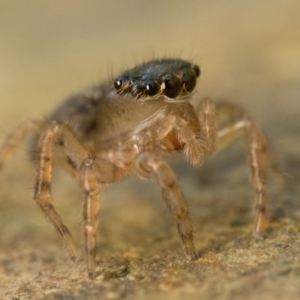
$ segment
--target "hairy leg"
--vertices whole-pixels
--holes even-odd
[[[186,254],[192,259],[196,259],[197,257],[193,241],[193,230],[189,214],[189,210],[183,194],[177,182],[176,176],[168,164],[164,161],[160,155],[155,153],[146,152],[139,155],[136,162],[137,166],[137,172],[143,175],[146,173],[153,176],[162,189],[162,194],[169,210],[174,216],[176,218],[179,234],[183,242]]]
[[[180,143],[184,144],[183,150],[185,155],[192,165],[200,165],[203,160],[203,147],[201,147],[201,143],[199,141],[199,137],[195,131],[190,127],[187,121],[173,113],[174,114],[167,115],[161,123],[159,129],[155,132],[156,136],[159,140],[163,140],[172,130],[175,130],[177,136]]]
[[[97,159],[90,158],[84,160],[80,168],[80,181],[84,196],[83,209],[83,224],[85,240],[85,247],[87,259],[87,263],[88,275],[91,280],[95,277],[95,268],[96,246],[96,239],[98,224],[98,215],[100,207],[99,195],[102,189],[106,184],[118,181],[127,175],[128,169],[119,168],[113,164],[106,160],[97,158]]]
[[[86,259],[88,272],[88,275],[90,279],[94,278],[95,274],[96,243],[96,239],[98,224],[98,215],[100,207],[100,203],[99,198],[100,188],[95,176],[94,163],[93,159],[85,160],[81,167],[80,174],[80,180],[82,189],[84,194],[83,211],[83,225],[85,240]]]
[[[254,234],[259,237],[263,234],[266,223],[266,185],[267,175],[266,175],[268,167],[271,167],[277,178],[283,182],[283,178],[279,171],[277,163],[268,146],[267,141],[262,131],[256,123],[248,117],[246,115],[244,111],[237,106],[227,103],[220,103],[217,107],[223,121],[225,120],[225,127],[218,131],[218,151],[220,151],[229,145],[241,136],[245,137],[248,145],[251,174],[252,183],[256,191],[255,202],[255,225]]]
[[[9,133],[6,138],[0,149],[0,171],[4,166],[7,162],[8,162],[15,152],[20,144],[21,144],[26,137],[29,132],[35,132],[39,130],[42,126],[45,123],[41,120],[33,119],[28,119],[22,122]]]
[[[45,128],[45,130],[41,133],[38,144],[38,155],[36,180],[34,196],[34,199],[37,203],[45,215],[53,224],[61,236],[68,252],[72,260],[76,260],[76,251],[69,230],[63,223],[60,217],[51,203],[51,185],[52,173],[53,151],[55,142],[62,134],[60,133],[66,131],[60,128],[63,126],[55,122],[53,122]],[[77,156],[84,155],[83,153],[87,154],[85,149],[81,146],[79,147],[81,151],[78,151]],[[76,138],[71,134],[68,134],[69,140],[73,140]],[[70,141],[68,144],[72,144]]]
[[[83,227],[85,239],[85,245],[88,273],[90,278],[94,278],[95,274],[96,238],[98,223],[98,215],[100,207],[100,192],[103,186],[108,183],[120,180],[127,174],[128,170],[119,168],[108,161],[101,159],[93,158],[89,152],[75,136],[68,126],[53,121],[42,133],[39,140],[38,151],[39,156],[38,159],[37,178],[34,198],[44,213],[50,220],[60,234],[72,259],[75,259],[76,254],[70,233],[51,203],[51,193],[50,189],[54,142],[58,140],[63,146],[66,154],[78,171],[78,177],[84,195],[83,208]]]

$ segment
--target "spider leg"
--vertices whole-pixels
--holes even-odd
[[[160,132],[160,138],[167,135],[167,127],[169,131],[173,129],[175,130],[179,140],[184,146],[184,153],[192,165],[200,165],[202,162],[205,154],[212,155],[216,149],[216,128],[215,105],[211,99],[205,97],[196,111],[198,111],[198,117],[193,108],[193,111],[189,111],[187,106],[186,108],[188,114],[193,117],[190,121],[185,115],[183,118],[179,116],[181,112],[167,116],[162,123],[161,127],[165,129],[164,131]],[[196,118],[197,122],[194,122]]]
[[[96,245],[96,237],[98,225],[98,214],[100,206],[99,197],[100,191],[106,184],[118,181],[127,175],[129,169],[120,168],[106,160],[97,158],[97,159],[89,158],[84,160],[80,168],[80,180],[82,189],[84,194],[83,215],[86,255],[87,257],[87,266],[89,278],[93,279],[95,275],[95,267]]]
[[[63,126],[55,122],[50,123],[41,134],[38,143],[38,155],[36,179],[34,197],[35,200],[46,217],[51,221],[61,236],[68,252],[72,260],[75,260],[77,255],[69,230],[63,223],[59,215],[56,211],[51,202],[51,185],[52,173],[53,151],[55,141],[63,134],[60,132],[67,132],[63,129],[59,129]],[[78,147],[76,152],[72,155],[77,158],[86,153],[86,149],[77,142]],[[66,145],[71,146],[72,142],[76,141],[75,137],[71,134],[69,134],[67,139]]]
[[[267,141],[262,131],[252,120],[245,118],[223,129],[218,132],[218,151],[220,151],[239,137],[239,136],[244,135],[247,139],[249,149],[249,153],[251,173],[251,180],[256,192],[255,201],[255,225],[254,234],[259,237],[263,234],[266,224],[266,181],[267,177],[266,175],[268,155]]]
[[[136,165],[138,173],[145,175],[145,172],[152,175],[160,186],[162,190],[162,194],[169,210],[173,214],[176,219],[178,228],[178,232],[183,242],[186,254],[192,259],[196,259],[197,257],[193,241],[193,230],[187,204],[183,194],[177,182],[176,176],[168,164],[159,154],[150,152],[144,152],[137,157]]]
[[[94,278],[95,274],[96,238],[98,223],[98,215],[100,207],[99,195],[102,187],[107,183],[117,181],[123,178],[128,173],[128,169],[121,169],[108,161],[101,159],[92,158],[89,152],[76,137],[70,128],[63,124],[54,121],[43,131],[39,140],[38,151],[39,156],[38,160],[37,177],[34,199],[35,199],[43,212],[50,220],[60,234],[72,260],[76,258],[76,253],[70,233],[51,203],[51,193],[50,189],[53,157],[53,152],[54,142],[58,140],[62,143],[65,153],[72,162],[78,171],[78,177],[84,195],[83,208],[83,227],[85,239],[85,246],[89,278]]]
[[[44,123],[42,120],[32,119],[27,119],[22,122],[9,133],[0,149],[0,171],[4,166],[7,162],[8,162],[15,152],[20,144],[21,144],[26,137],[29,132],[34,131],[32,132],[37,131],[41,128]]]
[[[83,225],[85,240],[86,260],[89,278],[93,279],[95,275],[95,269],[96,247],[96,239],[98,224],[98,215],[100,207],[100,203],[99,198],[100,188],[95,176],[94,163],[93,159],[86,159],[82,165],[80,172],[80,179],[82,188],[84,193],[83,212]]]
[[[204,150],[199,140],[198,131],[193,128],[190,128],[189,122],[173,113],[169,115],[165,116],[161,123],[159,129],[155,133],[158,140],[163,140],[168,134],[170,132],[174,129],[177,135],[178,141],[184,145],[183,150],[185,155],[192,165],[200,165],[203,160],[203,154]]]

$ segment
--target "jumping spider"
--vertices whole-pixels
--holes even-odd
[[[61,236],[72,260],[76,259],[76,253],[70,233],[53,206],[51,200],[52,163],[60,167],[79,180],[83,193],[83,220],[88,276],[93,279],[95,274],[96,240],[100,193],[107,184],[120,181],[133,171],[143,178],[153,178],[162,189],[162,194],[168,208],[176,219],[179,234],[182,240],[186,254],[191,260],[197,257],[193,241],[193,232],[187,204],[174,173],[164,158],[164,152],[182,151],[191,164],[197,166],[201,164],[205,155],[210,155],[228,145],[240,135],[244,135],[248,144],[253,187],[256,191],[255,202],[255,235],[261,235],[265,229],[266,185],[266,171],[270,158],[266,140],[260,128],[238,108],[229,104],[218,105],[206,97],[196,110],[189,101],[200,73],[198,66],[180,59],[160,59],[141,64],[132,69],[126,71],[113,81],[90,88],[68,99],[51,114],[47,121],[34,119],[29,119],[22,122],[8,135],[0,150],[0,169],[9,160],[29,131],[38,132],[38,139],[34,145],[37,155],[37,167],[34,199],[44,214],[55,227]],[[220,108],[227,113],[232,123],[217,132],[216,112]]]

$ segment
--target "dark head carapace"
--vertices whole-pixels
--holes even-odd
[[[174,98],[188,94],[193,90],[196,84],[196,79],[200,74],[200,70],[198,66],[186,61],[178,59],[161,59],[159,60],[154,60],[139,65],[134,68],[128,70],[115,79],[114,83],[114,87],[118,94],[123,94],[121,95],[129,94],[138,99],[146,98],[156,96],[163,95],[169,98]]]

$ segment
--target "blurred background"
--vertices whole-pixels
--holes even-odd
[[[205,96],[215,99],[227,99],[244,107],[262,126],[267,133],[283,167],[285,175],[294,190],[299,190],[300,154],[300,2],[295,0],[209,1],[200,0],[180,1],[142,1],[132,0],[104,1],[16,0],[0,2],[0,141],[20,121],[28,117],[44,117],[65,98],[87,86],[109,79],[125,69],[149,59],[165,57],[177,57],[193,61],[201,67],[201,75],[194,98],[195,103]],[[21,233],[24,222],[34,231],[35,226],[49,229],[49,224],[31,203],[34,170],[26,160],[28,149],[27,145],[22,145],[18,155],[0,175],[1,197],[0,201],[2,226],[2,244],[11,249],[11,243],[22,240]],[[69,211],[74,200],[65,200],[75,185],[76,205],[74,219],[67,222],[77,226],[80,222],[80,193],[77,184],[63,176],[66,185],[57,184],[57,192],[67,205],[61,208],[62,213]],[[241,182],[238,173],[227,174],[226,167],[231,169],[226,157],[219,163],[225,168],[222,174],[227,178],[217,180],[215,187],[224,182],[238,190]],[[133,203],[129,210],[139,201],[139,193],[144,193],[145,186],[132,188],[131,183],[125,183],[123,189]],[[104,207],[122,205],[118,193],[111,190],[103,201]],[[179,172],[179,176],[187,191],[188,196],[196,201],[186,175]],[[160,196],[157,188],[152,191],[150,186],[146,185],[149,193],[144,197],[151,200]],[[23,220],[20,216],[20,210],[27,215],[35,214],[32,219]],[[51,230],[47,242],[52,238],[60,249],[60,244]],[[210,216],[204,207],[199,215],[208,220]],[[297,193],[289,197],[292,203],[299,203]],[[219,205],[214,201],[210,208],[213,213]],[[235,164],[235,157],[229,154],[228,161]],[[250,186],[246,196],[252,198],[252,191]],[[149,211],[148,204],[144,204],[144,212]],[[199,181],[204,182],[200,170]],[[179,166],[175,164],[176,170],[184,170]],[[133,214],[131,222],[137,222]],[[239,163],[246,169],[242,159]]]

